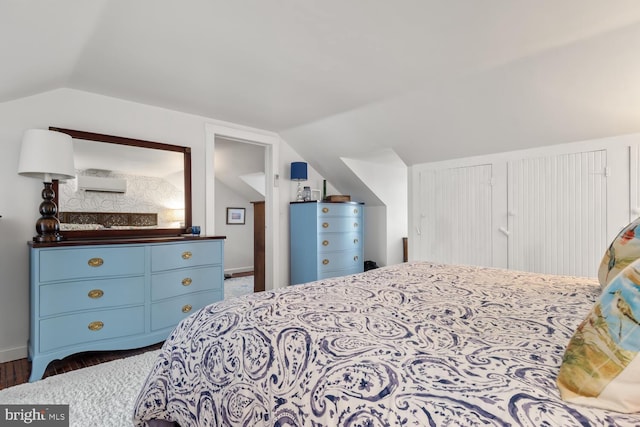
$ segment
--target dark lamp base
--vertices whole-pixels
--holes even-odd
[[[39,211],[42,216],[37,220],[35,228],[38,234],[32,238],[34,242],[58,242],[63,240],[63,236],[58,233],[60,228],[58,219],[56,217],[57,211],[57,207],[53,200],[55,195],[52,188],[52,184],[45,182],[42,192],[42,196],[43,200],[39,207]]]

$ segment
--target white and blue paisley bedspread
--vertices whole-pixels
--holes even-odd
[[[134,425],[142,426],[149,420],[170,420],[182,426],[473,426],[640,426],[640,415],[627,415],[568,404],[560,399],[555,382],[565,347],[574,331],[590,309],[600,289],[595,280],[472,267],[411,263],[382,268],[360,274],[227,300],[208,306],[184,320],[168,338],[134,406]]]

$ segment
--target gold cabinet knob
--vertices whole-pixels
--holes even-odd
[[[191,311],[192,309],[192,305],[188,304],[184,305],[181,309],[183,313],[187,313]]]
[[[327,259],[323,259],[322,263],[324,264],[322,265],[326,265],[329,264],[329,260]]]
[[[100,289],[93,289],[88,292],[88,297],[93,299],[97,299],[102,297],[104,295],[104,291],[103,291]]]
[[[329,245],[329,241],[328,240],[324,240],[322,243],[323,246],[327,246]]]
[[[324,228],[328,228],[329,227],[329,223],[325,222],[322,224],[323,229]]]
[[[353,257],[354,261],[358,261],[359,257],[357,255]]]
[[[358,209],[356,208],[354,208],[353,212],[354,214],[358,214]]]
[[[183,286],[188,286],[192,284],[192,279],[188,277],[186,278],[184,278],[181,283],[182,283]]]
[[[186,251],[182,253],[181,257],[186,260],[190,259],[192,256],[192,252],[188,251]]]
[[[323,213],[327,213],[329,212],[329,208],[325,207],[323,207],[322,211]]]
[[[104,260],[102,258],[96,257],[88,260],[88,262],[87,262],[90,267],[99,267],[103,265],[104,264]]]
[[[104,323],[101,321],[96,321],[89,323],[88,328],[88,329],[92,331],[97,331],[101,330],[104,326]]]
[[[358,223],[356,222],[353,224],[354,228],[357,228],[358,227]]]

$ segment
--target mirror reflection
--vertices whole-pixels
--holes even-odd
[[[76,171],[76,178],[59,184],[58,199],[61,224],[61,230],[95,229],[106,228],[121,229],[146,228],[184,228],[184,178],[183,157],[181,153],[138,147],[118,145],[80,139],[73,139]],[[106,224],[91,223],[79,224],[65,221],[79,216],[67,214],[72,213],[141,213],[156,214],[155,221],[153,216],[142,217],[137,222],[126,224],[122,221],[112,221]]]
[[[181,234],[191,225],[191,188],[190,151],[187,147],[52,127],[51,130],[67,133],[73,137],[76,178],[58,183],[56,193],[61,232],[67,238],[104,237],[124,237]]]

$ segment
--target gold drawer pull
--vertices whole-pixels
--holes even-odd
[[[329,212],[329,208],[325,207],[322,209],[323,214],[324,213],[328,213]]]
[[[182,311],[183,313],[187,313],[191,311],[192,309],[192,305],[188,304],[187,304],[182,307]]]
[[[88,292],[88,297],[93,299],[97,299],[102,297],[104,295],[104,291],[103,291],[100,289],[94,289]]]
[[[354,228],[357,228],[358,227],[358,223],[356,222],[353,224]]]
[[[353,241],[354,244],[358,244],[359,241],[356,237]]]
[[[354,255],[354,259],[353,257],[354,261],[358,261],[359,257],[356,255],[355,257]]]
[[[354,208],[353,212],[354,214],[358,214],[358,209],[356,208]]]
[[[102,258],[96,257],[88,260],[88,265],[91,267],[99,267],[103,265],[104,264],[104,260]]]
[[[101,321],[95,321],[90,323],[89,322],[88,329],[92,331],[96,331],[100,330],[104,327],[104,323]]]
[[[329,245],[329,241],[327,240],[325,240],[322,242],[323,246],[327,246]]]
[[[186,260],[190,259],[192,256],[192,252],[188,251],[186,251],[181,254],[182,258]]]
[[[328,228],[329,227],[329,223],[325,222],[322,224],[323,229],[324,228]]]
[[[181,283],[182,283],[183,286],[188,286],[192,284],[192,279],[188,277],[186,278],[184,278]]]
[[[325,265],[329,264],[329,260],[327,259],[325,259],[321,262]]]

